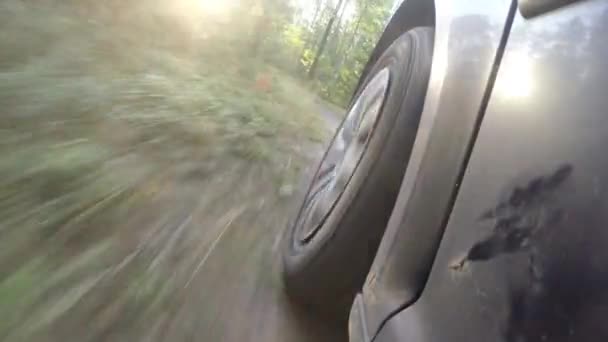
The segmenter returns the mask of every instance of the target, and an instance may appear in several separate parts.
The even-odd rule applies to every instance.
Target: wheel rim
[[[386,68],[378,72],[361,93],[348,113],[327,151],[310,186],[296,223],[295,240],[301,245],[309,243],[316,236],[326,219],[332,211],[344,192],[353,175],[357,169],[375,128],[385,100],[389,86],[390,76],[390,71]]]

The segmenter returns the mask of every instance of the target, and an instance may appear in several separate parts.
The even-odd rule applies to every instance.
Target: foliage
[[[57,1],[33,2],[10,0],[0,2],[0,154],[0,304],[0,341],[65,340],[65,336],[95,336],[69,331],[84,325],[103,333],[104,327],[137,318],[133,329],[144,328],[146,315],[172,294],[175,268],[168,264],[166,254],[179,255],[175,235],[186,210],[192,210],[201,198],[201,184],[220,183],[229,172],[225,165],[248,165],[252,168],[263,168],[265,177],[284,178],[286,160],[301,154],[301,145],[325,138],[325,129],[316,113],[316,99],[292,76],[263,59],[250,58],[250,29],[256,21],[243,20],[243,25],[234,28],[228,21],[181,8],[189,3],[154,1]],[[230,189],[207,188],[207,197],[219,203]],[[283,35],[262,42],[270,50],[272,39],[283,39]]]
[[[285,0],[251,0],[242,2],[224,23],[230,39],[225,36],[220,37],[223,41],[244,48],[244,55],[253,55],[257,58],[275,66],[302,80],[306,80],[312,65],[317,61],[311,86],[326,100],[346,107],[362,72],[390,14],[393,0],[316,0],[312,11],[303,12],[298,7],[298,3]],[[326,43],[323,42],[323,35],[329,28],[329,35]],[[251,16],[251,13],[259,13],[259,16]]]
[[[321,15],[307,27],[307,35],[312,38],[313,43],[306,46],[301,55],[301,62],[306,68],[310,68],[314,59],[319,58],[319,64],[314,83],[316,88],[324,98],[339,105],[346,106],[353,92],[362,71],[383,29],[390,12],[392,1],[386,0],[377,1],[371,0],[352,0],[343,2],[344,9],[338,12],[338,22],[332,31],[326,48],[320,56],[318,48],[319,39],[334,13],[321,10]],[[321,1],[319,6],[335,6],[336,4],[329,2]],[[347,8],[353,8],[348,17],[343,14]]]
[[[288,192],[307,155],[306,147],[327,137],[325,125],[318,116],[319,102],[307,87],[333,103],[345,106],[388,15],[388,3],[368,0],[350,0],[351,11],[336,9],[337,1],[317,0],[313,15],[304,13],[293,0],[243,0],[217,14],[200,8],[200,0],[70,1],[29,1],[7,0],[0,3],[0,179],[0,339],[8,341],[65,340],[65,336],[96,336],[72,331],[74,327],[92,325],[102,335],[111,325],[132,324],[136,338],[147,331],[155,311],[167,304],[186,274],[189,278],[199,246],[182,247],[189,242],[181,229],[199,206],[205,209],[204,219],[213,227],[228,213],[241,212],[226,209],[253,196],[263,204],[269,193]],[[245,194],[230,182],[253,184],[277,183],[275,187],[250,186]],[[334,23],[322,54],[319,49],[321,37],[331,19]],[[316,59],[319,65],[314,81],[308,79],[307,73]]]

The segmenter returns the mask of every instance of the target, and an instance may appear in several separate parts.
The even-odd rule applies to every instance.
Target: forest
[[[284,40],[290,45],[285,49],[295,51],[293,55],[298,56],[298,71],[304,74],[314,82],[314,89],[320,93],[325,99],[341,106],[346,106],[357,84],[361,72],[366,64],[383,28],[390,14],[394,1],[386,0],[345,0],[333,1],[315,0],[313,14],[297,19],[288,24],[284,33]]]
[[[314,164],[339,121],[392,7],[387,0],[131,0],[45,0],[7,0],[0,2],[0,252],[0,341],[191,341],[238,341],[251,340],[247,323],[231,329],[222,324],[243,314],[243,293],[256,293],[255,297],[280,300],[280,281],[276,278],[272,247],[289,217],[300,179]],[[276,341],[292,340],[279,334]],[[289,315],[277,314],[278,322]]]
[[[225,12],[216,6],[211,6],[219,16],[221,24],[215,23],[217,38],[223,42],[233,42],[225,48],[242,50],[226,52],[231,55],[243,54],[271,64],[288,72],[302,81],[311,84],[312,88],[326,100],[343,107],[347,105],[361,73],[391,12],[394,1],[389,0],[244,0],[235,5],[223,5]]]

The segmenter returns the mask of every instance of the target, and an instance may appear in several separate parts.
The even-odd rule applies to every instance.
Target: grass
[[[276,192],[283,183],[292,181],[305,145],[325,138],[325,128],[315,113],[314,97],[295,80],[276,68],[247,58],[240,52],[194,39],[183,24],[153,0],[127,6],[117,2],[31,2],[12,0],[0,2],[0,154],[0,323],[0,340],[62,340],[77,320],[91,318],[101,335],[121,317],[116,312],[130,313],[131,317],[145,316],[170,296],[172,270],[171,264],[151,270],[150,265],[173,237],[167,228],[180,219],[193,198],[217,190],[199,184],[220,184],[229,165],[246,165],[250,168],[260,168],[277,186],[267,192]],[[183,197],[181,188],[191,189],[197,183],[196,193]],[[142,236],[153,236],[144,242]]]

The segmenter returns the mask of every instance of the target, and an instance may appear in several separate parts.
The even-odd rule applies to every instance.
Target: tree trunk
[[[340,44],[341,41],[340,36],[342,24],[343,17],[347,7],[350,0],[344,0],[344,3],[341,9],[334,32],[333,36],[334,41],[332,45],[334,48],[334,57],[337,56],[339,57],[334,61],[335,64],[339,60]]]
[[[350,41],[346,46],[344,51],[338,51],[338,62],[335,66],[336,74],[333,84],[335,86],[339,82],[340,76],[340,70],[344,61],[348,60],[349,55],[351,51],[359,30],[361,22],[366,14],[369,5],[369,1],[366,1],[364,6],[361,10],[354,28]]]
[[[360,27],[360,25],[365,15],[366,15],[369,4],[369,1],[366,1],[364,6],[362,9],[357,21],[349,43],[346,47],[346,52],[345,50],[344,56],[346,57],[352,48]]]
[[[316,5],[314,14],[313,19],[310,24],[308,28],[309,32],[308,31],[307,37],[303,46],[299,54],[299,58],[296,65],[301,66],[300,61],[304,59],[306,51],[310,48],[316,44],[316,39],[317,33],[316,35],[317,28],[319,24],[318,21],[323,17],[322,14],[323,13],[322,8],[325,3],[325,0],[316,0]],[[305,68],[303,68],[303,72],[306,73]]]
[[[311,46],[313,43],[314,45],[316,28],[318,25],[318,20],[320,20],[320,16],[323,3],[325,2],[322,0],[317,0],[314,14],[313,19],[309,28],[310,30],[310,34],[309,34],[304,47],[304,50]]]
[[[345,0],[339,0],[338,4],[335,9],[326,27],[324,32],[313,62],[309,71],[309,78],[312,79],[315,77],[316,71],[318,67],[318,64],[326,47],[328,39],[338,15],[344,1]]]

